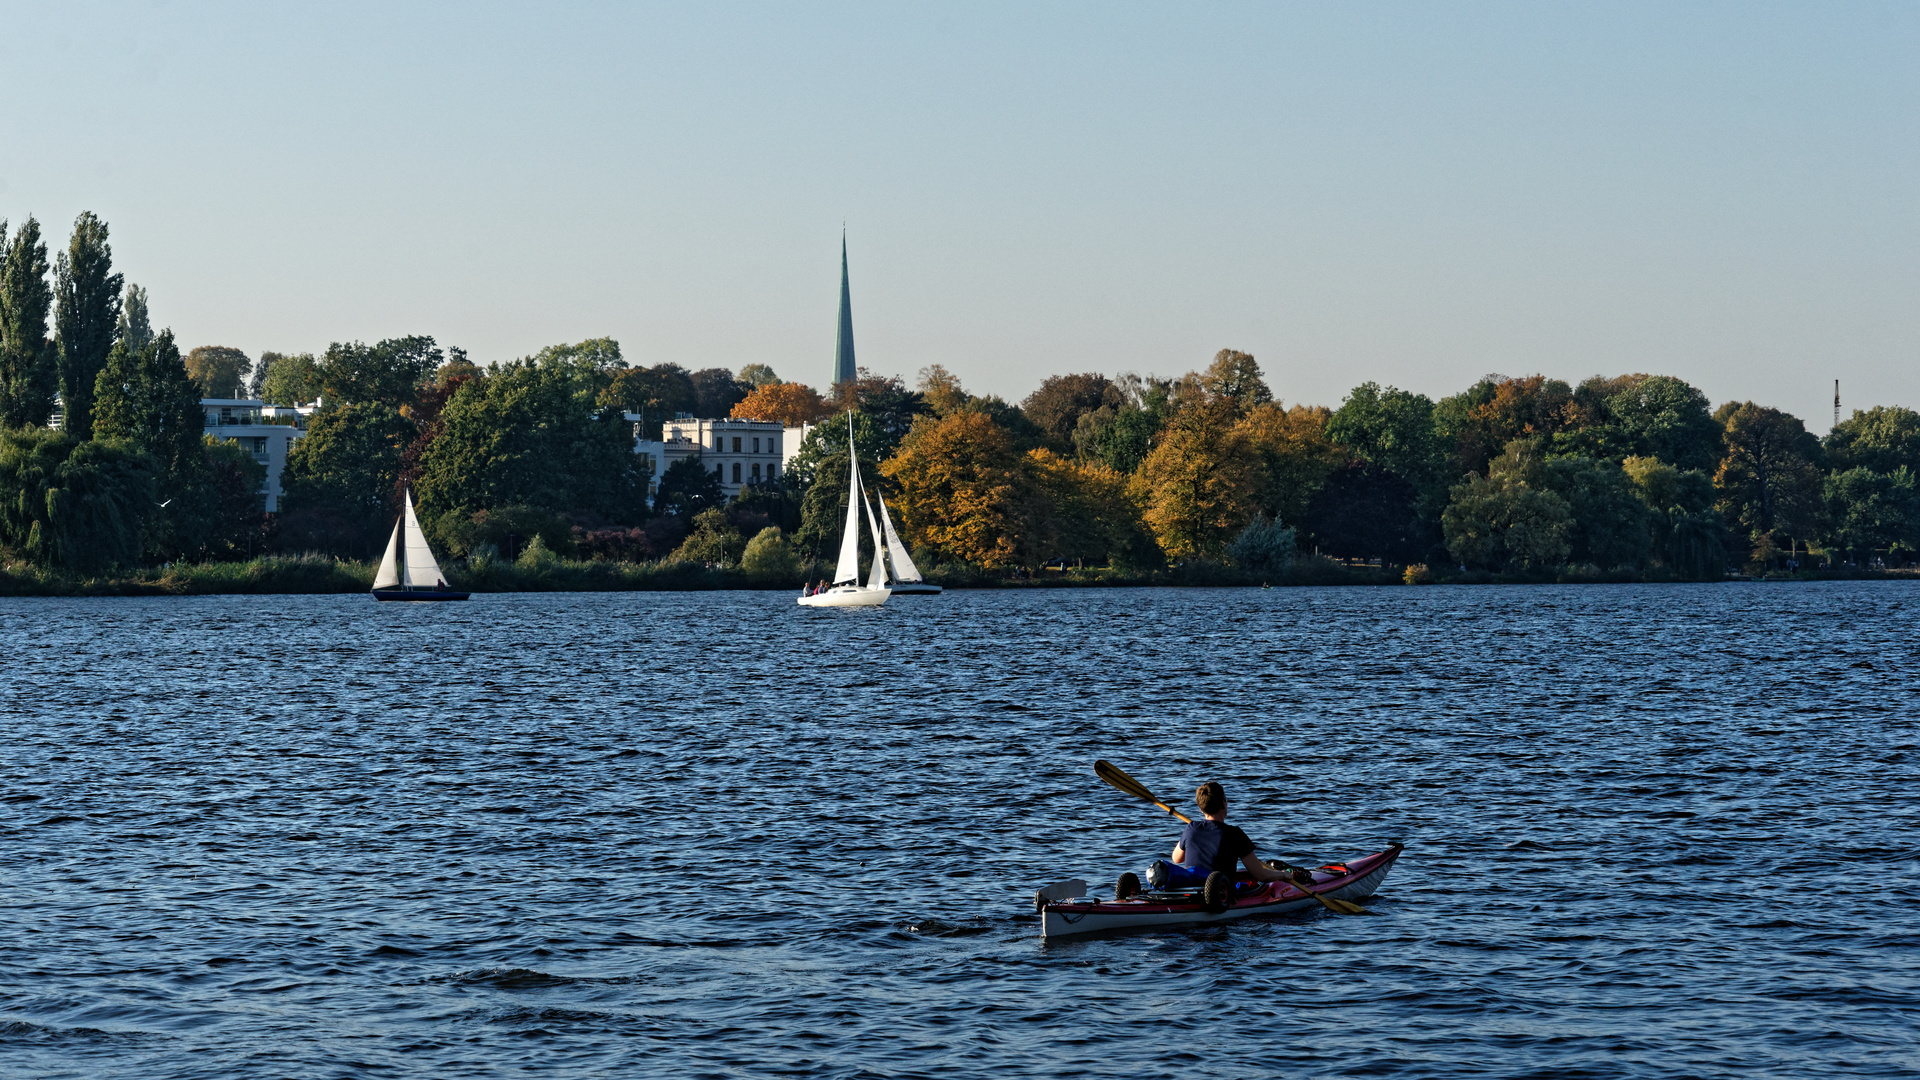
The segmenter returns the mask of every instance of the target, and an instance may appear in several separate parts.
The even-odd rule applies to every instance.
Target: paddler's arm
[[[1170,854],[1170,861],[1176,865],[1184,865],[1185,861],[1185,854],[1183,844],[1177,842]]]
[[[1255,880],[1264,881],[1284,880],[1288,879],[1288,875],[1283,871],[1267,865],[1249,851],[1243,858],[1243,862],[1250,874]]]

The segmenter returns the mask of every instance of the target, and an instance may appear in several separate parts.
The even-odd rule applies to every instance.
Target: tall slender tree
[[[155,457],[165,478],[178,481],[189,474],[200,461],[204,422],[198,390],[187,373],[170,330],[163,330],[152,342],[137,351],[117,343],[97,379],[93,429],[95,437],[127,439]]]
[[[52,294],[46,279],[48,270],[47,252],[37,221],[30,216],[8,243],[5,236],[6,223],[0,220],[0,426],[14,428],[46,425],[59,382],[55,348],[47,333]]]
[[[150,322],[147,290],[143,287],[128,283],[118,325],[118,338],[135,351],[145,347],[154,337]]]
[[[107,225],[90,211],[79,214],[67,250],[58,255],[55,266],[56,324],[64,428],[85,437],[91,432],[95,382],[118,335],[121,314],[123,275],[113,273]]]

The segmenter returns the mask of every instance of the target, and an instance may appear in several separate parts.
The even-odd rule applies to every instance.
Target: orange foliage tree
[[[880,471],[900,487],[895,503],[908,536],[944,555],[984,566],[1005,566],[1019,562],[1025,505],[1031,490],[1027,462],[1009,434],[983,413],[966,411],[933,422],[923,417]]]
[[[1265,468],[1265,485],[1258,498],[1260,509],[1288,524],[1298,524],[1304,519],[1307,506],[1326,483],[1331,472],[1347,460],[1348,455],[1329,438],[1326,431],[1331,412],[1325,407],[1296,405],[1289,409],[1275,401],[1254,406],[1237,425],[1237,430],[1261,458]]]
[[[743,400],[733,407],[730,414],[731,418],[778,422],[791,427],[819,421],[832,411],[820,395],[809,387],[796,383],[767,383],[757,387]]]

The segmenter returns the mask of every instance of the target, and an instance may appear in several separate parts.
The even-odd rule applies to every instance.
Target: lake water
[[[1589,587],[963,592],[854,612],[810,611],[775,593],[488,595],[462,605],[374,604],[363,596],[1,601],[0,1075],[25,1077],[670,1076],[942,1077],[1537,1076],[1911,1076],[1920,1072],[1920,821],[1916,821],[1920,585],[1840,583]],[[1206,928],[1043,943],[1029,898],[1036,886],[1074,875],[1105,884],[1168,850],[1177,826],[1093,777],[1094,758],[1111,758],[1176,805],[1216,777],[1262,853],[1320,862],[1409,845],[1363,918],[1316,913]]]

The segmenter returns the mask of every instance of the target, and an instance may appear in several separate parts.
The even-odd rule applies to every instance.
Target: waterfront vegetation
[[[1279,401],[1253,356],[1228,348],[1180,377],[1085,373],[1050,376],[1019,403],[971,393],[939,365],[906,379],[867,373],[819,392],[754,363],[738,371],[629,365],[611,338],[552,346],[526,358],[482,366],[428,336],[332,344],[322,353],[264,353],[257,363],[232,347],[200,346],[182,355],[170,331],[150,329],[147,293],[113,273],[105,223],[86,213],[51,264],[36,221],[0,235],[0,551],[2,592],[321,592],[365,589],[407,489],[454,585],[475,590],[789,588],[828,575],[843,525],[852,442],[866,488],[884,495],[928,579],[951,585],[1713,580],[1732,575],[1851,575],[1910,567],[1920,546],[1920,414],[1898,406],[1856,411],[1819,439],[1795,416],[1749,401],[1712,405],[1699,390],[1669,375],[1487,377],[1441,400],[1365,382],[1334,408]],[[730,497],[695,455],[652,477],[631,444],[677,414],[801,423],[848,416],[811,428],[780,478]],[[322,402],[288,455],[279,514],[260,512],[261,465],[235,444],[203,436],[199,399],[247,392],[273,403]]]

